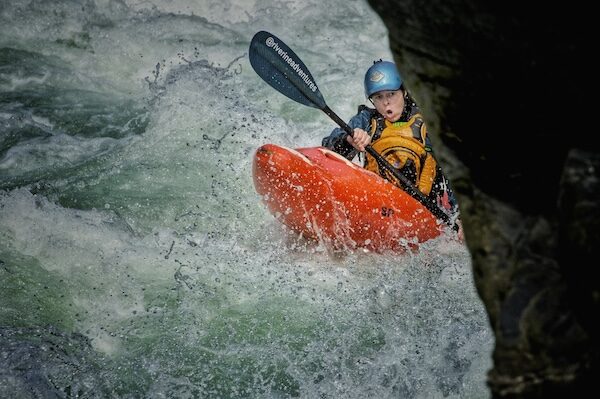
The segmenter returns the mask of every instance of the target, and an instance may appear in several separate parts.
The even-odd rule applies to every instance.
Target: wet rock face
[[[591,385],[591,378],[598,375],[598,332],[596,326],[600,297],[598,272],[600,255],[600,148],[594,139],[596,131],[588,122],[599,113],[592,108],[596,74],[589,65],[594,14],[580,5],[578,1],[553,7],[544,2],[534,9],[523,8],[525,4],[511,0],[489,4],[472,0],[433,0],[425,3],[414,0],[368,0],[388,28],[391,48],[408,85],[420,104],[427,118],[438,157],[451,179],[459,200],[467,244],[472,255],[477,289],[488,311],[495,334],[494,368],[489,372],[489,385],[495,398],[531,398],[575,396]]]

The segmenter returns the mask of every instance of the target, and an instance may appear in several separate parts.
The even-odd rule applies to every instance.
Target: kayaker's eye
[[[373,102],[378,104],[382,104],[386,102],[387,101],[391,101],[395,98],[399,91],[400,90],[396,90],[392,91],[387,91],[381,92],[376,94],[371,97]]]

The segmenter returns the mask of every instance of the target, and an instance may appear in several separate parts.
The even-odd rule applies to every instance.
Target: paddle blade
[[[265,31],[259,31],[254,36],[250,44],[249,53],[250,62],[253,68],[262,79],[278,91],[289,98],[302,104],[321,109],[327,105],[307,67],[289,47],[273,34]]]

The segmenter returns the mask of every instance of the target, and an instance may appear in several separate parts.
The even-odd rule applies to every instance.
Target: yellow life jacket
[[[425,146],[427,132],[425,123],[420,113],[416,113],[407,122],[390,122],[384,119],[373,118],[371,125],[371,135],[374,139],[371,144],[374,149],[396,169],[402,173],[401,169],[408,167],[411,162],[414,166],[414,185],[425,195],[429,195],[436,176],[437,164],[429,149]],[[380,175],[395,184],[401,186],[400,182],[387,169],[380,170],[378,163],[368,152],[366,156],[365,168]],[[377,134],[379,130],[381,132],[379,136]]]

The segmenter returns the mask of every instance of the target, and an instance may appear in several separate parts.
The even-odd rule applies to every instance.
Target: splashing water
[[[171,1],[161,5],[136,1],[62,1],[2,1],[0,10],[0,397],[165,397],[480,398],[489,396],[485,381],[494,339],[472,281],[469,254],[464,246],[443,237],[423,244],[418,252],[403,255],[351,253],[334,256],[320,246],[303,242],[282,228],[264,208],[253,188],[250,168],[253,151],[267,141],[291,147],[316,146],[334,126],[319,112],[286,99],[255,76],[246,57],[249,41],[257,30],[270,30],[291,46],[309,67],[329,105],[344,119],[349,119],[362,99],[362,71],[374,58],[391,58],[383,25],[364,1]]]

